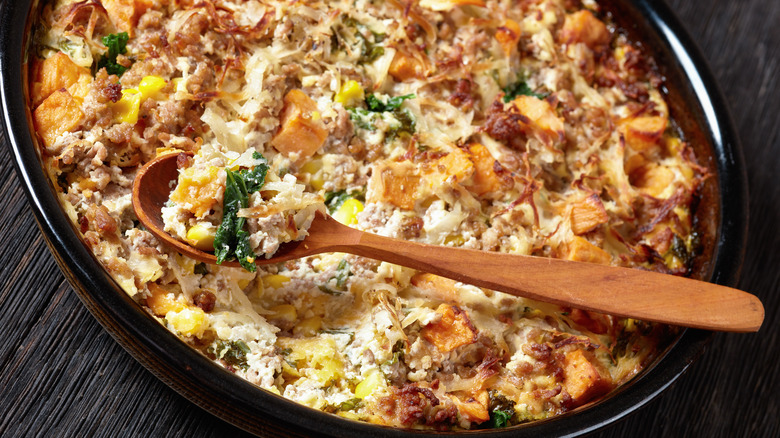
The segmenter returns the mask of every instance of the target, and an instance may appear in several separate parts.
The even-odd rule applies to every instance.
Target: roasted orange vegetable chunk
[[[570,243],[569,241],[566,251],[565,257],[567,260],[606,264],[611,263],[611,257],[609,253],[591,243],[585,239],[579,236],[575,236]]]
[[[620,126],[620,130],[623,134],[627,145],[636,151],[645,151],[660,146],[660,141],[667,126],[667,119],[659,116],[642,116],[623,121]]]
[[[186,307],[185,305],[175,300],[174,295],[167,290],[154,283],[150,283],[148,286],[150,294],[147,298],[147,305],[154,314],[158,316],[164,316],[171,311],[179,311]]]
[[[448,183],[460,183],[464,181],[472,175],[474,171],[474,165],[467,154],[458,148],[448,154],[438,159],[431,162],[424,171],[426,181],[433,187],[439,186]]]
[[[457,397],[452,398],[458,408],[458,413],[469,421],[475,423],[481,423],[490,420],[490,415],[487,408],[489,403],[489,400],[487,391],[482,391],[476,398],[470,397],[463,400]]]
[[[198,169],[193,167],[187,168],[180,172],[178,184],[176,188],[171,194],[170,199],[175,202],[183,205],[190,204],[188,210],[192,212],[196,217],[204,217],[217,202],[217,195],[219,190],[222,186],[218,178],[219,168],[212,166],[205,169]]]
[[[33,61],[34,80],[33,81],[32,91],[33,107],[36,107],[53,93],[61,89],[67,89],[74,97],[84,98],[88,92],[92,78],[88,69],[81,67],[76,64],[65,54],[61,52],[57,52],[56,54],[44,60],[37,59]]]
[[[101,0],[102,3],[106,10],[110,20],[120,31],[127,32],[130,37],[134,35],[134,30],[139,18],[151,5],[149,0]]]
[[[43,141],[46,148],[51,148],[54,144],[58,136],[75,128],[80,124],[83,118],[83,112],[81,111],[79,102],[73,98],[69,92],[63,88],[54,92],[39,105],[35,110],[33,116],[36,129]]]
[[[412,79],[423,79],[425,76],[425,67],[423,62],[409,54],[403,52],[399,50],[396,53],[389,67],[388,73],[395,79],[402,82]]]
[[[271,145],[279,152],[292,158],[299,163],[315,154],[324,143],[328,136],[328,132],[321,119],[315,102],[299,89],[293,89],[284,96],[284,106],[281,116],[281,128],[271,141]]]
[[[520,39],[522,30],[517,22],[508,18],[502,26],[497,29],[495,36],[506,55],[509,56],[516,47]]]
[[[456,281],[451,279],[428,273],[417,273],[411,279],[411,284],[425,291],[439,299],[451,303],[456,303],[458,299],[457,291],[455,287]]]
[[[465,312],[458,307],[447,304],[441,304],[435,312],[441,315],[438,321],[427,325],[423,327],[420,333],[423,338],[435,346],[440,352],[447,353],[461,346],[476,342],[477,336],[477,332]]]
[[[583,43],[593,50],[599,50],[604,48],[609,44],[610,38],[610,34],[605,24],[597,18],[588,10],[581,10],[567,15],[559,35],[559,42],[567,44],[576,43]]]
[[[470,158],[474,164],[475,171],[473,175],[472,182],[469,188],[474,193],[479,196],[485,195],[491,193],[499,193],[505,184],[505,179],[496,171],[501,169],[500,165],[493,157],[488,149],[482,144],[476,143],[468,146],[468,151]]]
[[[520,113],[529,118],[542,132],[553,140],[562,140],[564,135],[564,124],[563,119],[558,116],[549,102],[540,99],[534,96],[521,95],[516,98],[513,103]]]
[[[386,163],[378,165],[374,168],[367,193],[367,202],[379,202],[383,201],[388,202],[400,208],[409,210],[413,209],[417,198],[418,188],[420,184],[420,176],[414,173],[414,165],[408,162],[400,162],[396,163]]]
[[[575,405],[580,405],[590,400],[611,390],[613,386],[612,380],[608,373],[594,361],[589,360],[585,353],[581,350],[575,350],[565,354],[564,364],[563,368],[564,374],[563,386],[572,398]]]
[[[607,222],[609,218],[601,200],[595,193],[574,203],[571,212],[571,222],[572,230],[575,234],[580,235],[593,230],[602,224]]]

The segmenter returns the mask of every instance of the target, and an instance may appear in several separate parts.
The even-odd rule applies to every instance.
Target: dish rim
[[[702,354],[712,332],[689,329],[648,369],[607,396],[563,415],[510,428],[452,432],[421,431],[378,426],[349,420],[309,408],[261,389],[223,369],[182,342],[145,312],[121,290],[84,245],[73,226],[63,212],[40,163],[31,132],[31,116],[26,104],[24,68],[32,11],[37,9],[42,0],[17,0],[0,3],[0,99],[6,143],[14,159],[14,166],[48,247],[81,301],[117,342],[158,378],[190,401],[224,420],[255,434],[313,434],[391,436],[426,434],[441,436],[492,434],[496,436],[574,436],[590,432],[620,419],[642,407],[674,382]],[[701,54],[681,24],[664,3],[656,0],[636,0],[629,6],[646,18],[646,25],[665,46],[651,49],[654,58],[661,52],[671,54],[677,65],[667,67],[679,72],[690,88],[687,102],[694,98],[702,132],[712,143],[717,172],[720,218],[710,272],[712,282],[734,287],[739,278],[746,245],[748,212],[747,180],[740,146],[723,97]]]

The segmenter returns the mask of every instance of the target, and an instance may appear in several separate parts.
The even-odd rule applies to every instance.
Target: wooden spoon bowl
[[[270,258],[257,257],[257,264],[277,263],[324,252],[344,252],[405,266],[482,287],[536,300],[613,315],[703,329],[739,332],[753,332],[758,330],[763,322],[764,310],[760,300],[751,294],[731,288],[687,278],[633,269],[555,259],[422,244],[379,236],[348,227],[319,212],[308,229],[309,235],[302,241],[286,243]],[[177,159],[179,154],[166,154],[156,158],[139,170],[133,185],[133,207],[138,218],[153,235],[179,252],[204,263],[217,264],[214,254],[199,250],[169,235],[164,229],[161,210],[167,202],[178,172]],[[238,262],[225,262],[231,266],[239,266]]]

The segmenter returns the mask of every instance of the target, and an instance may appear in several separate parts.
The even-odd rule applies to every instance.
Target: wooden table
[[[742,138],[750,185],[750,239],[740,287],[760,296],[768,313],[762,330],[757,334],[716,334],[707,352],[680,380],[644,409],[597,434],[605,437],[676,436],[728,437],[745,436],[780,437],[780,413],[779,406],[780,344],[777,312],[780,308],[780,188],[777,178],[780,171],[780,65],[780,4],[777,0],[711,1],[668,0],[700,46],[722,88]],[[0,322],[0,436],[162,436],[171,437],[244,436],[243,432],[202,411],[152,376],[103,331],[72,291],[46,248],[11,164],[9,151],[4,146],[0,150],[0,191],[4,205],[0,209]]]

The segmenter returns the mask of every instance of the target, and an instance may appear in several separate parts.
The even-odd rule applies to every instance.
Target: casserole
[[[705,202],[705,204],[706,204],[706,203]]]

